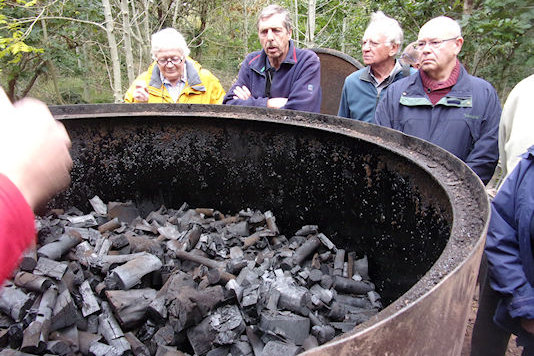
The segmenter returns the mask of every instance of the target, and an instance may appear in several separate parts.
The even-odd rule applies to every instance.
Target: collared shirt
[[[402,66],[398,60],[395,60],[395,64],[392,70],[388,76],[384,78],[381,82],[378,82],[378,80],[374,75],[371,69],[369,72],[370,72],[371,79],[371,83],[376,87],[378,94],[385,88],[389,85],[392,84],[387,80],[391,77],[395,77],[396,74],[402,70]]]
[[[182,78],[178,81],[176,85],[172,85],[169,80],[165,78],[161,72],[160,73],[160,77],[163,84],[164,84],[168,91],[174,102],[177,102],[178,98],[179,98],[181,93],[185,86],[187,80],[187,76],[186,67],[184,64],[183,69]]]
[[[456,64],[447,80],[440,82],[436,81],[431,78],[423,71],[419,71],[424,89],[429,99],[434,106],[442,98],[450,92],[453,86],[457,83],[460,73],[460,63],[457,58]]]

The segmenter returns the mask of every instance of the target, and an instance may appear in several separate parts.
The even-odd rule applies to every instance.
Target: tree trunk
[[[348,17],[344,16],[342,22],[342,33],[340,37],[341,47],[341,52],[346,53],[346,40],[347,22],[347,18]]]
[[[174,1],[175,5],[174,12],[172,22],[172,27],[176,29],[177,29],[178,23],[178,19],[181,14],[182,6],[182,2],[178,0],[176,0]]]
[[[315,21],[316,17],[316,10],[315,8],[316,4],[316,0],[308,0],[308,15],[307,19],[306,40],[306,45],[309,49],[310,48],[315,46],[314,40],[314,37],[316,25]]]
[[[121,9],[123,24],[123,32],[125,52],[126,64],[127,72],[129,83],[133,82],[135,78],[133,56],[131,42],[131,31],[129,14],[128,5],[128,0],[121,0]]]
[[[298,29],[299,24],[299,20],[298,1],[296,0],[294,1],[295,13],[295,20],[293,32],[293,37],[298,44],[299,41],[299,27]]]
[[[53,85],[56,96],[59,104],[64,105],[65,103],[63,100],[59,90],[56,67],[54,65],[51,60],[47,59],[45,61],[46,65],[48,68]],[[41,20],[41,23],[43,31],[43,40],[44,46],[45,48],[49,48],[48,43],[48,37],[47,28],[45,20]]]
[[[120,102],[122,99],[122,93],[121,74],[120,63],[115,35],[114,34],[114,23],[111,10],[111,5],[109,0],[102,0],[102,2],[106,24],[106,32],[109,46],[112,65],[113,75],[113,80],[110,79],[111,83],[111,88],[113,92],[115,102]]]

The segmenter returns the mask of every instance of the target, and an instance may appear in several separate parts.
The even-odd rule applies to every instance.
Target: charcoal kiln
[[[460,161],[438,147],[392,130],[331,116],[291,111],[236,107],[195,105],[108,104],[51,107],[52,113],[65,124],[73,143],[72,152],[74,164],[70,189],[51,200],[50,207],[74,206],[88,211],[88,199],[97,195],[105,201],[133,201],[138,208],[147,213],[163,205],[178,208],[184,201],[195,207],[212,207],[224,212],[235,212],[246,207],[274,212],[279,226],[285,231],[296,231],[306,224],[316,224],[336,245],[368,257],[371,276],[386,308],[366,322],[328,343],[308,351],[308,355],[361,354],[422,355],[426,354],[453,355],[460,353],[489,215],[488,201],[483,187],[475,174]]]

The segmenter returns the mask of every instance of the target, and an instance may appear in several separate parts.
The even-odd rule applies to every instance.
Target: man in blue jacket
[[[452,153],[465,162],[480,178],[486,185],[491,178],[498,160],[498,130],[501,107],[497,94],[492,85],[482,79],[469,75],[457,58],[463,44],[459,23],[448,17],[440,16],[429,21],[420,29],[416,46],[420,53],[420,66],[418,75],[414,75],[393,84],[389,87],[383,99],[379,102],[375,115],[375,120],[377,124],[395,129],[431,142]]]
[[[320,73],[320,62],[318,57],[313,51],[296,48],[291,38],[292,28],[288,11],[277,5],[270,5],[263,9],[258,18],[258,34],[263,50],[248,54],[242,63],[237,81],[227,93],[223,100],[223,104],[251,106],[288,109],[315,112],[320,112],[321,100]]]
[[[492,202],[491,218],[487,235],[485,251],[488,261],[491,288],[501,296],[493,320],[501,327],[518,336],[517,341],[518,345],[524,346],[523,355],[534,355],[534,258],[533,254],[534,224],[534,146],[531,146],[505,182]]]
[[[349,75],[345,80],[340,101],[338,116],[345,117],[367,122],[374,122],[375,110],[379,100],[383,95],[389,85],[398,80],[412,73],[408,65],[404,66],[394,58],[400,50],[403,39],[403,30],[395,19],[386,16],[383,12],[379,11],[372,14],[370,23],[365,31],[361,44],[362,46],[363,62],[367,66]]]

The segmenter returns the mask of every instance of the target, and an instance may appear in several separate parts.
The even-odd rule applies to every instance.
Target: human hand
[[[521,318],[521,324],[522,328],[526,330],[529,333],[533,335],[534,335],[534,319],[529,319]]]
[[[276,109],[282,108],[286,104],[288,100],[287,98],[280,97],[278,98],[274,98],[268,99],[267,103],[267,107],[270,108],[278,108]]]
[[[234,94],[233,98],[236,99],[246,100],[251,97],[251,93],[249,89],[245,86],[240,86],[242,87],[237,86],[234,90]]]
[[[139,81],[134,82],[135,88],[133,92],[133,98],[138,102],[148,102],[149,97],[148,90],[146,83],[142,80],[137,80]]]
[[[35,99],[23,99],[13,105],[1,88],[0,91],[0,109],[4,115],[0,122],[0,172],[8,177],[18,188],[30,206],[34,210],[68,185],[70,181],[70,170],[72,166],[72,161],[69,151],[71,144],[69,137],[63,125],[54,119],[45,104]]]

